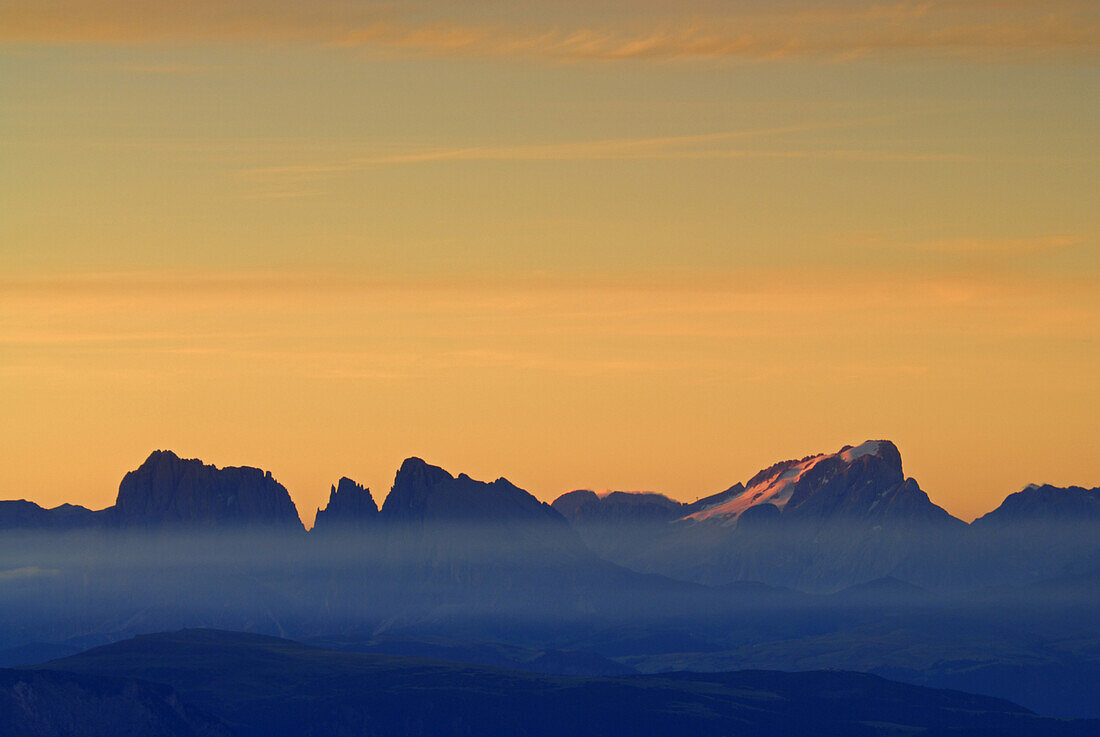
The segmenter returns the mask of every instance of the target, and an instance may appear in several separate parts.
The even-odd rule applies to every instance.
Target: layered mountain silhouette
[[[588,523],[597,521],[615,523],[668,522],[682,517],[689,506],[655,492],[627,492],[615,491],[601,496],[591,490],[577,490],[558,497],[552,504],[553,508],[572,522]]]
[[[654,492],[628,492],[616,491],[601,495],[589,490],[578,490],[566,493],[554,500],[552,507],[566,518],[581,535],[587,545],[603,557],[631,567],[638,558],[644,558],[656,541],[664,541],[673,531],[672,523],[684,517],[689,506]]]
[[[889,575],[927,586],[1012,582],[1018,570],[1026,580],[1087,570],[1100,556],[1100,546],[1085,542],[1100,518],[1100,490],[1030,485],[969,527],[932,502],[914,479],[905,477],[899,450],[887,440],[872,440],[840,450],[777,463],[719,493],[685,504],[654,492],[568,492],[548,505],[505,479],[484,483],[411,457],[403,462],[380,510],[371,492],[345,477],[332,487],[326,508],[318,510],[313,533],[405,549],[440,561],[458,552],[467,561],[475,548],[489,555],[495,545],[514,545],[582,559],[587,548],[602,558],[632,570],[707,584],[749,580],[813,591],[827,591]],[[47,510],[25,500],[0,502],[0,529],[54,531],[91,529],[156,530],[182,529],[302,532],[303,527],[290,495],[269,473],[252,467],[216,467],[160,449],[122,480],[115,505],[97,512],[69,504]],[[1068,524],[1078,531],[1043,549],[1041,526]]]
[[[975,528],[988,529],[1002,528],[1020,524],[1030,524],[1038,522],[1100,522],[1100,487],[1089,489],[1074,486],[1062,488],[1049,485],[1032,484],[1020,491],[1009,495],[998,508],[975,520],[972,524]]]
[[[124,475],[114,506],[95,511],[68,503],[49,510],[26,500],[0,501],[0,529],[43,529],[60,530],[102,526],[121,528],[170,528],[174,527],[304,529],[288,491],[272,477],[272,472],[250,467],[219,468],[196,459],[183,459],[170,451],[156,450],[138,468]],[[503,478],[487,483],[474,480],[462,473],[457,477],[416,457],[402,463],[383,508],[379,509],[369,490],[344,477],[332,487],[326,508],[318,510],[315,527],[318,532],[365,530],[380,522],[420,526],[444,523],[513,524],[545,524],[565,528],[565,519],[548,505]]]
[[[396,476],[393,486],[382,507],[382,514],[387,521],[415,525],[421,525],[442,522],[457,523],[474,522],[478,523],[497,522],[543,523],[565,527],[565,520],[547,504],[503,478],[487,483],[473,480],[464,473],[454,478],[444,469],[430,465],[418,458],[409,458],[403,462]]]
[[[100,523],[103,519],[103,511],[93,511],[79,505],[63,504],[54,508],[44,508],[35,503],[24,500],[0,501],[0,530],[45,530],[60,531],[86,528]]]
[[[601,559],[589,549],[565,519],[550,506],[502,477],[487,483],[462,474],[455,476],[416,457],[404,460],[370,531],[323,534],[334,522],[326,520],[315,536],[322,561],[336,556],[342,567],[339,577],[320,572],[325,581],[321,594],[339,627],[350,628],[368,612],[377,617],[385,631],[431,623],[436,634],[504,636],[501,628],[515,627],[517,621],[532,629],[557,627],[581,612],[610,612],[625,604],[634,607],[659,588],[685,588],[681,582],[655,580]]]
[[[553,506],[578,524],[600,521],[681,521],[687,523],[709,522],[731,527],[750,509],[767,505],[783,512],[785,518],[825,521],[829,519],[911,521],[954,524],[946,511],[932,503],[914,480],[904,478],[899,450],[890,441],[869,441],[857,447],[846,446],[836,453],[816,455],[797,460],[783,461],[761,471],[747,482],[689,504],[678,503],[659,494],[614,492],[601,497],[590,491],[571,492],[556,499]]]
[[[721,734],[886,736],[898,734],[1083,735],[1094,733],[1095,721],[1046,719],[1003,699],[905,685],[866,674],[834,671],[792,673],[749,671],[730,673],[673,673],[605,678],[550,676],[437,660],[331,651],[273,637],[204,630],[187,630],[139,637],[14,673],[14,678],[90,683],[103,678],[106,684],[153,682],[180,695],[180,711],[211,714],[241,737],[295,735],[499,735],[717,735]],[[144,733],[121,719],[112,734],[125,737]],[[32,731],[20,734],[35,736],[50,732]]]
[[[920,683],[1006,696],[1062,715],[1092,715],[1095,702],[1096,583],[1100,568],[1094,489],[1029,487],[971,526],[949,516],[904,474],[898,449],[886,440],[774,464],[742,483],[688,505],[653,493],[571,491],[549,506],[507,480],[479,481],[411,457],[402,464],[380,509],[370,491],[346,477],[335,484],[312,532],[305,534],[288,492],[269,473],[253,468],[219,468],[159,450],[122,481],[117,504],[99,512],[65,505],[50,511],[26,501],[0,503],[0,652],[23,664],[28,652],[54,653],[141,633],[196,626],[270,633],[364,648],[398,648],[406,654],[460,653],[487,663],[547,672],[612,672],[609,661],[642,671],[755,667],[857,669]],[[510,662],[496,644],[508,642]]]
[[[986,569],[1000,568],[1012,572],[1014,577],[1034,580],[1055,576],[1076,576],[1100,569],[1100,488],[1060,487],[1033,484],[1008,496],[998,508],[974,520],[971,526],[978,549],[976,555]]]
[[[827,590],[892,574],[930,584],[947,583],[938,564],[958,552],[968,526],[931,502],[914,479],[904,477],[899,450],[890,441],[874,440],[833,453],[780,462],[755,474],[748,482],[690,504],[679,504],[659,495],[614,493],[599,497],[589,492],[572,492],[556,499],[554,506],[565,513],[590,546],[608,558],[628,567],[711,584],[750,580],[814,590]]]

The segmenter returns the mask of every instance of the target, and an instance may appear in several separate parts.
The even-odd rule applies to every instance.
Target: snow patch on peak
[[[782,481],[797,477],[798,477],[804,472],[802,467],[799,465],[782,472],[776,479],[778,481]]]
[[[822,454],[813,456],[784,468],[748,487],[735,497],[725,502],[688,515],[687,519],[698,521],[714,518],[725,518],[730,525],[749,507],[761,504],[772,504],[782,509],[794,493],[794,487],[807,472],[823,460],[833,456]]]
[[[750,507],[762,504],[771,504],[783,510],[794,493],[795,487],[811,469],[823,461],[836,458],[846,464],[850,464],[866,456],[876,456],[888,459],[894,446],[888,441],[871,440],[854,447],[847,447],[836,453],[810,456],[801,460],[783,462],[763,471],[751,480],[750,485],[737,495],[688,515],[685,519],[696,521],[715,519],[726,525],[733,525],[741,514]]]
[[[868,441],[860,445],[844,451],[840,454],[841,459],[847,463],[851,463],[860,458],[867,455],[874,455],[878,454],[881,448],[881,441]]]

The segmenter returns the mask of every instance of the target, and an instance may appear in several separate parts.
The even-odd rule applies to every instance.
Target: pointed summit
[[[379,510],[369,490],[346,477],[342,477],[336,485],[332,486],[327,506],[323,509],[318,509],[313,532],[347,531],[363,529],[377,522]]]
[[[382,513],[387,520],[408,522],[415,521],[422,521],[426,515],[429,503],[437,488],[454,481],[453,477],[440,467],[430,465],[418,457],[411,457],[403,461],[395,477],[394,483],[383,504]]]

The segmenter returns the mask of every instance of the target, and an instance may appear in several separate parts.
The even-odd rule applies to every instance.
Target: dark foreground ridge
[[[94,700],[99,678],[164,684],[157,697],[171,701],[173,690],[181,702],[175,713],[208,714],[228,725],[238,737],[321,735],[420,735],[436,737],[476,735],[602,735],[831,735],[860,736],[904,734],[924,735],[1096,735],[1100,721],[1046,719],[1001,699],[906,685],[865,674],[821,671],[798,673],[754,671],[591,678],[541,675],[451,662],[392,656],[335,652],[273,637],[209,630],[184,631],[143,636],[51,662],[30,671],[7,671],[0,699],[22,714],[16,683],[38,678],[65,683],[64,673],[79,673],[85,699]],[[144,733],[122,715],[113,733],[119,737]],[[218,734],[216,722],[203,722],[206,732],[164,731],[155,734]],[[116,693],[120,680],[104,680],[103,693]],[[54,733],[40,730],[19,732],[27,737]]]
[[[177,694],[168,686],[133,679],[50,671],[0,670],[0,737],[83,737],[87,735],[113,735],[127,737],[232,737],[232,732],[219,721],[182,702]]]

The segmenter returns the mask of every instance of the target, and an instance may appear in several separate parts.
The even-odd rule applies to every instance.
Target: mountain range
[[[580,527],[601,523],[622,524],[670,523],[677,527],[700,525],[734,528],[743,517],[769,519],[778,511],[783,519],[821,522],[833,520],[960,526],[964,524],[930,501],[914,479],[904,477],[899,449],[890,441],[876,440],[770,466],[746,481],[692,503],[680,503],[656,492],[612,492],[601,494],[586,490],[567,492],[547,505],[502,478],[487,484],[460,474],[456,477],[415,457],[405,460],[381,509],[369,491],[346,476],[333,485],[327,506],[318,510],[316,528],[346,525],[358,528],[380,519],[391,521],[527,519],[533,515],[557,519],[547,506]],[[99,524],[121,527],[196,526],[203,527],[269,526],[304,529],[288,491],[267,472],[247,466],[218,468],[195,459],[184,459],[167,450],[158,450],[122,479],[115,505],[96,512],[70,503],[48,510],[26,500],[0,501],[0,529],[35,528],[68,529]],[[975,520],[974,525],[985,528],[1040,519],[1100,519],[1100,490],[1033,484],[1008,496],[998,508]]]
[[[812,591],[827,591],[887,576],[935,587],[1032,580],[1090,566],[1100,555],[1100,543],[1088,541],[1100,520],[1100,490],[1032,485],[1007,497],[1000,507],[968,525],[932,502],[916,481],[904,475],[899,449],[889,441],[875,440],[829,452],[773,464],[748,480],[688,505],[656,493],[572,491],[547,504],[503,478],[486,483],[410,458],[403,462],[381,509],[369,491],[345,476],[332,488],[327,506],[318,511],[312,535],[371,536],[395,543],[412,528],[476,526],[486,546],[504,538],[579,555],[583,546],[605,560],[632,570],[712,585],[748,580]],[[258,530],[303,533],[304,528],[288,491],[268,472],[248,467],[219,468],[160,449],[122,479],[115,505],[99,512],[68,504],[49,510],[23,500],[0,502],[0,530]],[[1050,542],[1034,530],[1054,523],[1073,530]]]
[[[888,441],[869,441],[855,447],[847,446],[834,453],[781,462],[759,472],[749,481],[690,504],[679,504],[655,495],[634,496],[614,493],[601,497],[577,491],[555,500],[554,506],[565,513],[590,546],[611,560],[632,568],[710,584],[750,580],[811,590],[830,590],[861,581],[892,575],[926,585],[952,584],[957,567],[940,565],[966,542],[967,525],[931,502],[914,479],[904,477],[899,450]]]
[[[1096,490],[1032,486],[1012,495],[997,511],[968,525],[938,508],[903,470],[897,447],[886,441],[873,441],[773,465],[744,482],[688,505],[654,493],[570,491],[548,505],[503,478],[484,483],[411,457],[402,464],[381,506],[370,492],[347,477],[334,484],[312,530],[305,531],[285,487],[259,468],[217,468],[160,450],[122,480],[117,504],[98,512],[68,505],[48,511],[26,501],[0,502],[0,665],[26,664],[144,633],[199,627],[280,635],[352,652],[445,657],[527,671],[582,675],[755,668],[860,670],[912,683],[1004,697],[1047,714],[1100,717],[1099,600],[1095,595],[1100,569]]]
[[[267,472],[251,467],[234,467],[218,468],[196,459],[182,459],[170,451],[156,450],[138,468],[126,474],[120,484],[115,505],[95,511],[67,503],[49,510],[24,500],[0,501],[0,529],[42,529],[61,530],[99,527],[121,529],[154,529],[178,527],[207,528],[279,528],[291,531],[304,531],[296,508],[286,489]]]

